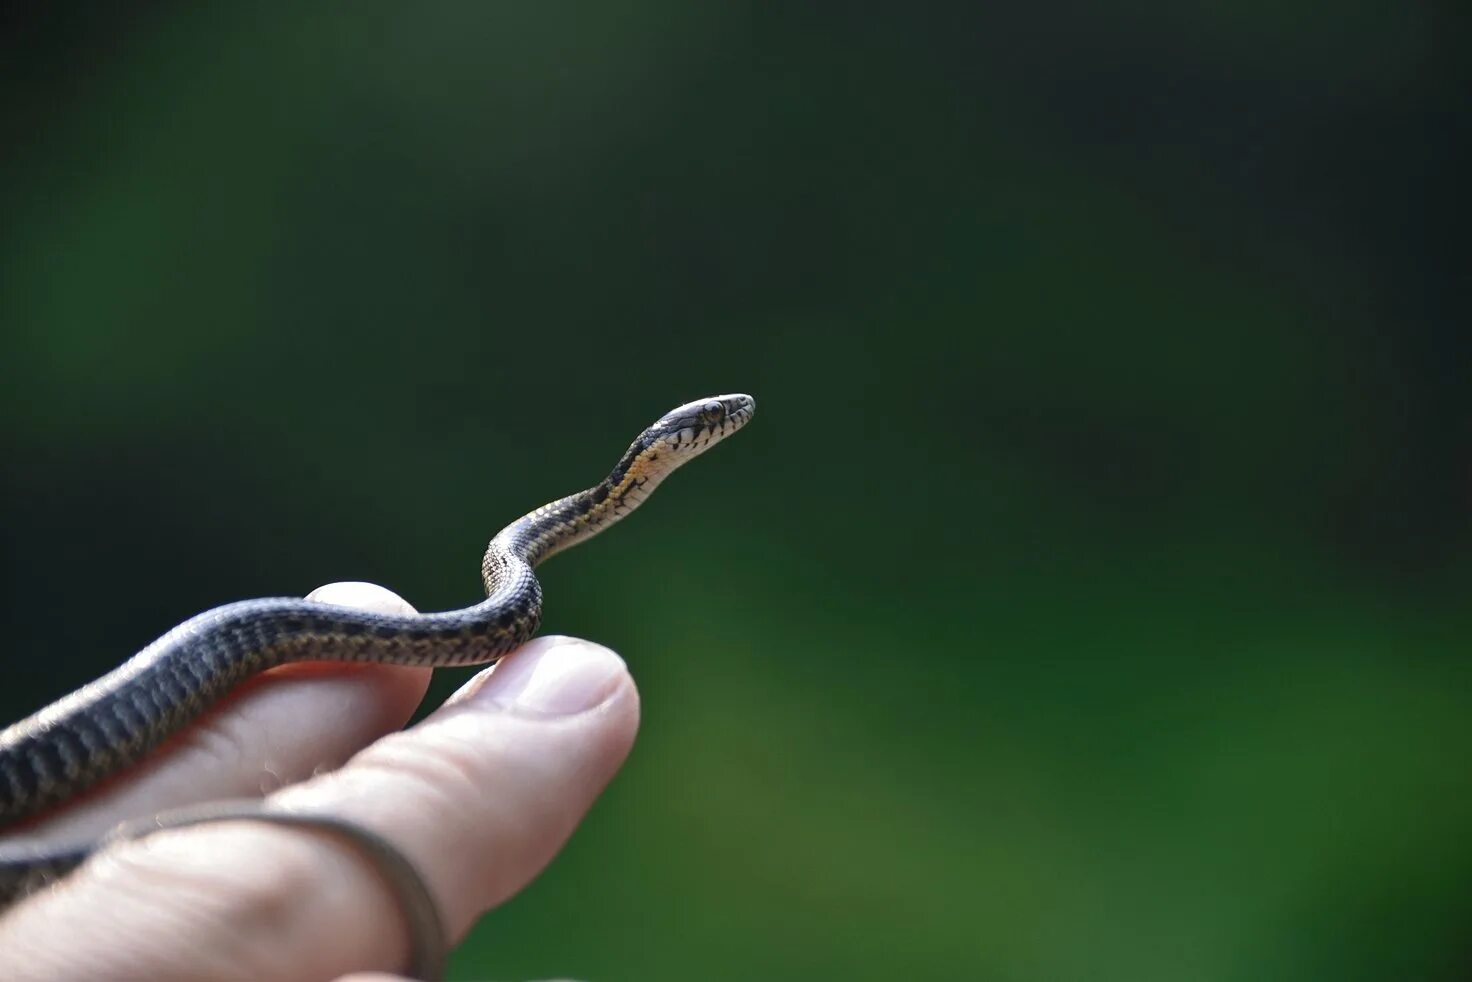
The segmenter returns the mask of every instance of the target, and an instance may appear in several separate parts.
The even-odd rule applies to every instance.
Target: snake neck
[[[487,594],[494,597],[519,560],[532,568],[559,552],[580,543],[617,523],[639,506],[684,459],[673,453],[654,436],[646,433],[632,444],[610,474],[595,486],[541,506],[505,528],[491,542],[481,569]]]

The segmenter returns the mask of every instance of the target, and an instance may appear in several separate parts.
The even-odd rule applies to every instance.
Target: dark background
[[[629,526],[546,567],[547,629],[595,637],[626,655],[644,691],[645,725],[630,764],[547,875],[480,925],[455,962],[460,976],[614,979],[1453,979],[1472,969],[1472,679],[1466,210],[1468,69],[1451,4],[1289,3],[346,5],[9,6],[0,25],[0,362],[5,554],[0,712],[13,719],[108,668],[186,615],[233,598],[303,592],[338,578],[380,581],[425,610],[474,602],[482,542],[522,510],[595,481],[640,428],[677,402],[732,389],[758,396],[753,426],[672,481]]]

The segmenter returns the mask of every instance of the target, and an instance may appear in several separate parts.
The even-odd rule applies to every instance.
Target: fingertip
[[[625,661],[613,650],[590,641],[568,636],[550,635],[534,639],[509,655],[496,668],[480,673],[451,698],[450,704],[474,704],[536,716],[564,716],[582,713],[604,704],[620,689],[634,685]]]
[[[377,584],[359,581],[340,581],[319,586],[306,595],[305,599],[313,601],[389,615],[413,615],[419,612],[399,595]]]

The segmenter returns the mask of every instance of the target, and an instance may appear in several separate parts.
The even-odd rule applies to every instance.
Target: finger
[[[341,764],[356,751],[384,734],[403,727],[422,699],[430,677],[429,669],[346,663],[316,663],[271,670],[245,684],[223,703],[129,771],[63,809],[24,829],[23,835],[57,839],[95,837],[125,819],[206,800],[259,796]],[[316,589],[306,599],[392,614],[415,613],[406,601],[382,587],[365,583],[334,583]]]
[[[424,876],[453,938],[461,937],[479,914],[522,888],[550,860],[628,753],[638,722],[638,696],[621,660],[607,649],[570,639],[543,638],[526,645],[493,673],[481,673],[445,706],[415,728],[381,739],[340,769],[274,795],[273,806],[300,812],[330,814],[359,823],[393,842]],[[401,970],[409,945],[396,901],[368,863],[329,836],[241,821],[178,830],[119,845],[101,854],[53,891],[18,906],[0,925],[0,978],[84,977],[106,957],[113,968],[157,980],[222,977],[320,979],[355,971]]]

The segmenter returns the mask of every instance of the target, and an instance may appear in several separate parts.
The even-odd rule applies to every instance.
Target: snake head
[[[613,499],[615,509],[634,507],[672,471],[744,426],[755,412],[755,400],[747,394],[727,394],[693,401],[678,407],[665,414],[639,435],[605,481],[589,491],[596,506],[601,506],[606,500]]]
[[[692,456],[740,429],[749,421],[755,410],[755,400],[749,395],[737,393],[716,396],[689,402],[667,413],[650,428],[650,434],[668,451],[685,453]]]

